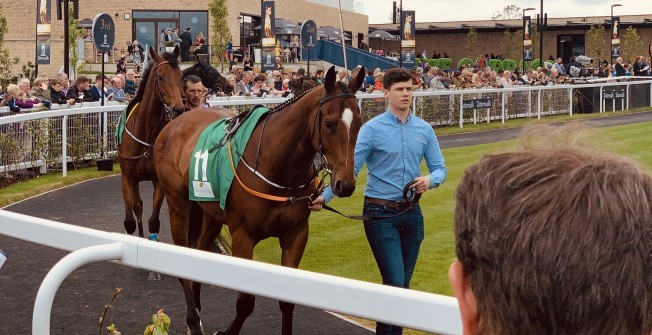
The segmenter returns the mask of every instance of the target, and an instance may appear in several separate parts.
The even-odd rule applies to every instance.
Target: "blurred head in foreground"
[[[591,132],[576,125],[562,127],[545,126],[526,128],[521,136],[523,148],[510,152],[487,155],[466,171],[458,188],[455,215],[456,260],[451,266],[449,275],[454,292],[458,300],[465,334],[587,334],[652,334],[652,177],[632,160],[608,153],[580,147],[576,144],[601,142],[586,135]]]

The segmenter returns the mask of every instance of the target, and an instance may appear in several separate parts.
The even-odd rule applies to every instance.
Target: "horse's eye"
[[[336,131],[336,127],[337,123],[331,120],[325,120],[324,123],[325,126],[329,131],[334,132]]]

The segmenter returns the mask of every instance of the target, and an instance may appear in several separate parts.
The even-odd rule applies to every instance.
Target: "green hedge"
[[[450,68],[452,63],[452,59],[448,58],[440,58],[439,60],[438,58],[439,68],[442,69],[448,69]]]
[[[502,68],[505,70],[509,71],[513,71],[516,69],[517,65],[517,64],[514,60],[508,59],[506,59],[502,61]]]
[[[459,60],[457,64],[457,68],[460,69],[462,66],[473,67],[475,64],[473,60],[469,58],[464,58],[460,60]]]
[[[501,60],[497,59],[490,59],[489,62],[489,66],[490,66],[492,70],[496,71],[500,69],[503,69],[503,63]]]
[[[529,61],[523,62],[521,59],[520,64],[520,69],[522,69],[525,71],[532,69],[535,69],[540,66],[541,63],[539,59],[535,59],[534,61],[528,62]]]

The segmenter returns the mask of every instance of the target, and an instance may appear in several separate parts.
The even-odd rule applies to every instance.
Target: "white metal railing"
[[[56,264],[44,279],[36,297],[32,325],[32,334],[50,335],[50,319],[53,300],[60,285],[68,275],[81,266],[92,262],[111,261],[134,268],[153,271],[173,276],[307,306],[440,334],[461,334],[462,330],[457,301],[451,297],[391,287],[252,261],[155,242],[129,235],[105,232],[0,210],[0,234],[34,243],[72,252]],[[11,253],[6,260],[11,263]]]
[[[601,112],[652,106],[652,81],[603,82],[575,85],[538,86],[515,86],[506,88],[480,89],[415,91],[411,110],[433,126],[460,126],[471,123],[506,122],[510,119],[541,117],[562,114],[572,115],[588,107],[589,111]],[[82,158],[96,158],[101,151],[112,153],[116,148],[113,130],[124,105],[73,108],[0,117],[0,173],[27,168],[40,168],[42,173],[50,166],[61,166],[63,176],[67,173],[67,161]],[[240,97],[221,98],[209,100],[209,104],[243,111],[260,104],[272,107],[284,102],[287,98],[269,97],[256,99]],[[356,94],[364,122],[386,111],[386,102],[381,92]],[[491,99],[490,107],[470,110],[465,108],[465,103],[481,99]],[[609,88],[623,90],[623,98],[607,99],[602,92]],[[595,96],[587,100],[586,94]]]

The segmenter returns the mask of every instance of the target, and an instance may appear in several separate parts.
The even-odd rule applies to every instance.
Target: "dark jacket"
[[[66,104],[67,102],[66,96],[65,95],[63,91],[58,92],[54,90],[51,89],[50,92],[50,98],[51,103],[60,104]]]
[[[131,80],[127,79],[126,78],[126,83],[124,89],[126,94],[128,94],[131,96],[135,96],[136,92],[135,82]]]
[[[97,101],[92,95],[87,92],[89,91],[78,91],[78,89],[76,85],[72,85],[69,89],[66,95],[66,99],[75,99],[76,102],[92,102]],[[79,96],[83,94],[83,99]]]
[[[623,65],[619,63],[616,63],[615,66],[616,75],[619,77],[621,76],[625,76],[626,74],[626,73],[625,69]]]
[[[101,100],[101,98],[100,89],[95,85],[88,89],[87,93],[93,97],[93,101],[97,101]]]

